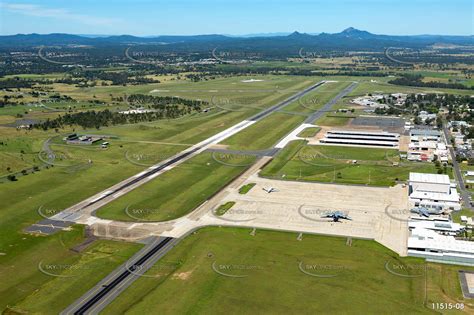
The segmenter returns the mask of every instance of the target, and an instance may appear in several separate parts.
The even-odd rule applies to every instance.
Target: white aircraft
[[[268,193],[276,192],[280,191],[279,190],[273,187],[263,187],[262,189]]]

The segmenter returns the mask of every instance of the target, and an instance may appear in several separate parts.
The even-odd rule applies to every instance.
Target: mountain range
[[[391,46],[402,47],[421,47],[436,44],[467,45],[474,45],[474,36],[420,35],[399,36],[391,35],[379,35],[349,27],[341,32],[329,34],[330,33],[311,34],[296,32],[285,34],[280,33],[236,36],[214,34],[206,35],[167,35],[142,37],[129,35],[100,36],[86,35],[78,35],[58,33],[48,34],[23,34],[0,36],[0,47],[16,47],[64,45],[90,45],[95,46],[110,45],[149,44],[172,45],[213,45],[237,47],[245,46],[254,48],[263,45],[276,48],[282,46],[298,46],[334,49],[338,48],[355,49],[359,48],[378,49]]]

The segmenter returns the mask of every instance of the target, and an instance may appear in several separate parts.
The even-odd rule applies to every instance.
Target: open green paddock
[[[250,229],[213,227],[199,230],[185,238],[144,275],[128,288],[104,310],[103,314],[143,314],[154,313],[177,314],[193,313],[200,314],[285,314],[289,313],[318,314],[435,314],[430,303],[443,302],[464,303],[464,313],[472,312],[474,305],[472,301],[462,297],[457,272],[460,267],[449,265],[427,264],[421,259],[403,258],[374,241],[353,239],[350,246],[346,245],[346,238],[309,235],[305,234],[301,241],[297,241],[297,233],[290,233],[260,230],[252,237]],[[456,311],[447,311],[446,314],[456,314]]]
[[[204,152],[183,163],[136,189],[122,196],[99,209],[96,214],[101,218],[126,221],[163,221],[175,219],[185,215],[193,210],[244,171],[255,161],[255,157],[244,155],[238,155]]]
[[[352,77],[354,80],[359,82],[358,86],[348,95],[355,97],[365,95],[369,93],[434,93],[438,92],[454,94],[467,95],[472,95],[472,90],[449,89],[439,88],[418,87],[404,86],[390,84],[387,82],[394,79],[394,77]]]
[[[53,84],[55,90],[79,100],[84,99],[89,99],[93,96],[100,100],[111,100],[110,95],[120,96],[134,94],[148,94],[156,96],[175,96],[210,101],[212,96],[224,96],[229,98],[242,97],[247,97],[244,95],[259,95],[262,97],[281,94],[287,92],[291,92],[295,93],[302,88],[309,85],[316,80],[310,77],[300,76],[251,75],[247,76],[235,76],[223,77],[197,82],[193,82],[185,80],[167,81],[160,83],[144,84],[140,85],[112,86],[78,87],[65,84]],[[251,79],[260,81],[246,82],[242,82]]]
[[[407,180],[410,172],[436,173],[437,169],[430,163],[423,163],[400,161],[398,151],[391,149],[367,148],[322,145],[314,146],[306,145],[303,141],[293,141],[261,171],[260,175],[266,177],[280,179],[309,181],[367,185],[382,186],[393,186],[396,182]],[[451,176],[451,169],[447,170]]]

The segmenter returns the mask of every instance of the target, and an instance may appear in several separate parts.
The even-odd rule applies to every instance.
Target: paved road
[[[448,129],[446,126],[443,126],[443,130],[446,142],[448,146],[450,153],[454,170],[455,172],[455,176],[457,181],[458,187],[461,193],[463,207],[467,209],[474,210],[474,207],[471,206],[469,197],[471,196],[470,192],[466,188],[464,180],[462,175],[462,171],[460,169],[459,164],[456,159],[456,155],[453,147],[450,143],[450,137]]]
[[[357,82],[352,82],[348,87],[343,90],[331,100],[327,103],[319,110],[316,111],[309,116],[305,121],[305,123],[312,123],[317,119],[318,119],[324,115],[324,113],[330,111],[335,104],[343,97],[350,93],[358,84]]]
[[[152,238],[150,243],[141,250],[126,262],[115,270],[63,311],[61,313],[62,315],[79,314],[97,314],[110,303],[122,292],[149,269],[162,257],[171,249],[176,245],[179,240],[169,237]]]
[[[279,150],[278,148],[274,148],[262,150],[238,150],[224,149],[214,148],[210,148],[205,151],[209,152],[213,152],[225,154],[245,155],[261,157],[262,156],[274,156]]]

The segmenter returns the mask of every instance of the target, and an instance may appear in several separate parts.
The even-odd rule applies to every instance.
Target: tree
[[[8,174],[7,179],[11,181],[16,181],[17,180],[15,175],[9,175]]]

